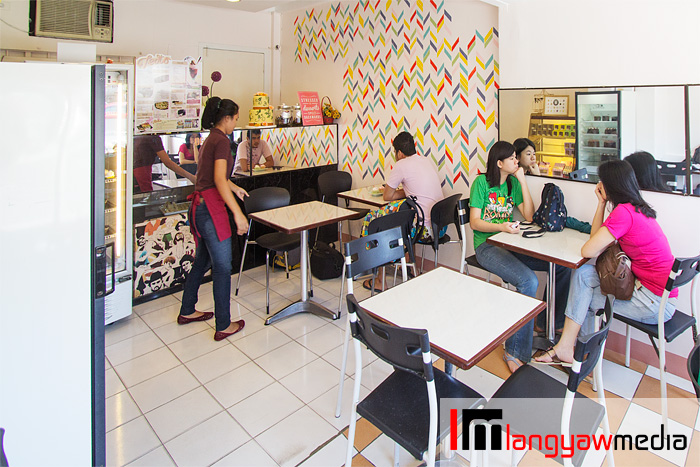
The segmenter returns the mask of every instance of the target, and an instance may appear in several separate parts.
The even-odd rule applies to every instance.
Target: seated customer
[[[274,166],[274,162],[271,150],[267,142],[261,139],[261,130],[250,130],[248,133],[248,139],[239,144],[237,148],[237,154],[233,172],[247,172],[250,170],[249,163],[249,155],[252,145],[252,159],[251,163],[253,167],[259,164],[261,158],[265,158],[264,166],[270,168]]]
[[[645,151],[638,151],[624,158],[632,167],[640,189],[667,192],[671,190],[665,184],[662,179],[654,157],[649,153]]]
[[[594,258],[604,251],[610,243],[617,240],[621,248],[630,257],[632,270],[638,281],[631,300],[614,300],[613,312],[649,324],[657,324],[660,302],[674,259],[667,239],[656,220],[656,213],[642,198],[634,171],[628,162],[619,160],[604,163],[599,168],[598,174],[601,180],[594,189],[598,201],[596,212],[593,219],[590,239],[582,246],[581,255],[587,258]],[[561,338],[554,347],[534,360],[541,363],[572,363],[576,340],[582,325],[586,324],[585,333],[591,333],[596,310],[604,308],[606,297],[600,292],[600,281],[594,265],[586,264],[574,271],[569,293],[565,324]],[[664,314],[664,320],[670,319],[674,315],[677,292],[675,288],[671,293]],[[608,201],[614,207],[604,222],[603,218]]]
[[[514,146],[504,140],[495,143],[489,151],[486,174],[478,175],[472,185],[470,195],[470,223],[474,233],[474,247],[477,259],[481,266],[516,287],[517,291],[534,298],[539,284],[535,271],[549,271],[549,262],[504,249],[486,242],[487,238],[499,232],[519,235],[520,231],[519,223],[513,222],[513,212],[516,206],[526,220],[531,221],[534,213],[534,205],[525,179],[524,170],[518,163]],[[532,352],[534,320],[531,320],[514,335],[506,340],[504,359],[511,372],[530,360]],[[555,275],[555,307],[556,315],[562,315],[565,308],[571,270],[563,266],[556,265]]]
[[[406,131],[397,134],[392,143],[397,163],[387,176],[383,196],[383,200],[392,201],[383,207],[368,213],[363,222],[362,236],[366,235],[369,223],[376,218],[398,211],[407,196],[415,196],[417,204],[421,207],[424,214],[424,228],[420,235],[424,238],[431,235],[430,222],[430,213],[434,204],[444,198],[439,177],[436,166],[431,160],[416,153],[414,138]],[[381,282],[376,282],[375,287],[381,290]],[[365,282],[366,288],[370,288],[368,280]],[[442,236],[446,232],[442,231],[436,235]],[[403,186],[399,189],[399,185]]]
[[[536,156],[536,151],[534,142],[527,138],[518,138],[513,143],[519,164],[524,170],[526,174],[541,175]]]
[[[185,143],[181,145],[178,152],[180,165],[197,164],[200,144],[201,146],[201,139],[199,133],[188,133],[185,139]]]

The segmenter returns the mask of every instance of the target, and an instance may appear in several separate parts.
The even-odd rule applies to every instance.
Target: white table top
[[[545,232],[543,236],[535,238],[525,238],[521,234],[512,234],[501,232],[488,238],[487,242],[501,247],[570,268],[577,269],[589,260],[581,255],[581,249],[585,242],[589,240],[590,235],[566,227],[562,232]],[[533,226],[533,231],[540,228],[537,226]]]
[[[545,309],[545,303],[484,281],[440,267],[363,301],[360,305],[379,318],[398,326],[428,330],[432,352],[442,357],[459,368],[467,369],[477,363],[524,324]]]
[[[194,184],[185,178],[182,179],[170,180],[164,179],[166,180],[153,180],[153,184],[168,188],[177,188],[191,186]]]
[[[372,189],[384,186],[379,184],[377,185],[367,186],[343,192],[337,194],[338,197],[362,203],[377,207],[381,207],[389,203],[391,201],[385,201],[382,194],[376,195],[372,194]]]
[[[316,227],[341,221],[355,216],[356,212],[353,211],[317,201],[314,201],[305,203],[287,206],[279,208],[249,214],[249,217],[284,233],[295,233],[311,229]]]

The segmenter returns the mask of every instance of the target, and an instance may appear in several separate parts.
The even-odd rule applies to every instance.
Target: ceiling
[[[311,8],[315,5],[328,3],[328,1],[310,0],[241,0],[237,2],[230,2],[226,0],[175,0],[181,2],[216,7],[226,9],[253,12],[275,11],[277,12],[288,11]]]

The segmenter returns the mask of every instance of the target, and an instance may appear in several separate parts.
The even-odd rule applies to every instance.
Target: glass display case
[[[598,182],[598,167],[601,163],[611,160],[620,159],[620,91],[608,91],[606,92],[576,92],[576,120],[578,131],[576,141],[577,169],[587,168],[589,181]]]
[[[547,116],[532,114],[530,118],[528,136],[535,144],[537,157],[542,174],[561,177],[573,170],[575,159],[576,122],[574,117],[564,116]]]
[[[132,168],[132,116],[133,100],[131,87],[133,67],[121,65],[106,65],[105,92],[105,198],[104,202],[105,216],[105,242],[108,246],[107,272],[108,282],[113,276],[115,292],[106,298],[105,307],[105,325],[131,314],[132,244],[132,206],[131,202]]]

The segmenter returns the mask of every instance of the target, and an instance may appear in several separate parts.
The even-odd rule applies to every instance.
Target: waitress
[[[233,166],[233,159],[227,134],[231,133],[235,127],[238,119],[239,107],[233,100],[213,97],[207,101],[202,117],[202,128],[212,130],[201,149],[195,186],[195,192],[188,198],[192,200],[189,214],[191,227],[197,246],[194,263],[186,279],[180,312],[177,320],[178,324],[184,324],[211,319],[215,314],[216,322],[214,340],[220,341],[243,329],[245,323],[242,319],[232,323],[230,315],[230,296],[232,265],[232,233],[227,209],[232,212],[238,235],[246,234],[248,227],[248,221],[234,198],[233,192],[241,199],[248,195],[245,190],[232,183],[228,177]],[[195,306],[198,296],[198,290],[205,273],[210,267],[212,270],[215,313],[195,311]]]

